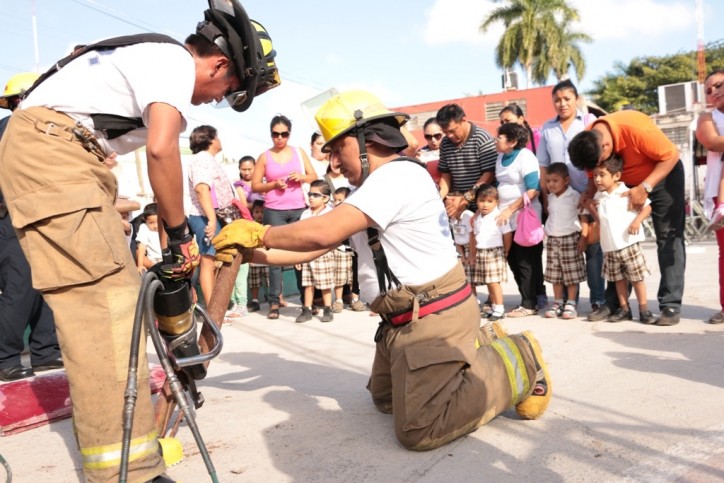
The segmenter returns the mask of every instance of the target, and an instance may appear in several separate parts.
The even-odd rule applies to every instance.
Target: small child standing
[[[151,203],[144,206],[143,217],[144,222],[139,226],[138,233],[136,237],[137,247],[137,266],[138,272],[142,274],[157,263],[162,262],[162,257],[160,241],[158,230],[158,224],[157,203]]]
[[[303,300],[302,312],[296,319],[297,323],[308,322],[312,317],[312,307],[315,288],[321,290],[324,307],[321,322],[330,322],[334,319],[331,306],[332,298],[332,290],[334,286],[335,258],[334,249],[309,262],[297,266],[302,272]],[[315,180],[310,185],[308,195],[310,207],[303,212],[300,218],[302,220],[329,212],[331,208],[328,204],[331,194],[330,186],[324,180]]]
[[[579,214],[579,206],[580,194],[571,187],[568,168],[565,163],[557,162],[551,164],[548,168],[545,181],[548,192],[548,216],[544,228],[547,238],[547,260],[544,279],[553,285],[554,303],[546,310],[544,317],[551,318],[573,319],[577,317],[576,302],[578,290],[578,284],[586,280],[586,268],[583,254],[587,245],[588,215]]]
[[[450,218],[449,220],[453,234],[453,239],[460,259],[463,265],[467,279],[472,284],[473,290],[476,294],[476,288],[473,282],[472,275],[475,265],[475,259],[471,259],[470,254],[470,236],[473,229],[472,222],[473,213],[468,210],[464,210],[458,218]]]
[[[259,295],[259,290],[263,285],[268,291],[269,283],[269,273],[268,266],[250,263],[249,265],[248,286],[251,293],[251,299],[247,305],[248,312],[255,312],[260,310]],[[251,211],[252,217],[257,223],[262,224],[263,220],[263,216],[264,204],[263,200],[255,200],[252,204]]]
[[[335,258],[334,292],[335,300],[331,310],[335,313],[341,312],[345,303],[345,294],[349,299],[349,308],[354,311],[363,311],[364,307],[357,294],[353,292],[354,276],[354,253],[347,239],[333,251]],[[333,206],[337,206],[343,202],[349,195],[352,191],[347,187],[340,187],[335,190],[333,194]]]
[[[513,237],[512,230],[508,222],[501,225],[497,223],[496,219],[500,212],[498,208],[498,193],[496,188],[488,184],[482,184],[477,192],[476,197],[477,210],[472,219],[472,232],[470,236],[470,247],[469,264],[473,266],[472,275],[472,285],[479,285],[486,284],[492,308],[491,312],[482,315],[492,321],[504,318],[504,308],[501,282],[507,282],[507,266],[506,259],[512,243]]]
[[[594,182],[598,190],[594,197],[597,204],[597,213],[600,223],[601,248],[604,253],[603,275],[606,280],[615,282],[620,308],[606,319],[610,322],[619,322],[625,320],[632,320],[632,312],[628,304],[628,280],[633,286],[639,306],[639,320],[645,324],[652,324],[657,320],[648,309],[644,278],[647,271],[646,262],[639,243],[645,239],[641,226],[642,221],[651,213],[650,202],[647,198],[645,205],[638,213],[629,209],[629,198],[621,195],[629,190],[624,184],[619,182],[623,166],[622,158],[614,155],[594,169]]]

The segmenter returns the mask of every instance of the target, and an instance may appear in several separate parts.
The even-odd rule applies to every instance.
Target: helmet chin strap
[[[370,168],[366,149],[366,145],[363,126],[363,114],[361,110],[356,110],[354,114],[357,121],[357,138],[359,146],[360,155],[359,157],[361,164],[361,176],[357,186],[361,186],[368,176]]]

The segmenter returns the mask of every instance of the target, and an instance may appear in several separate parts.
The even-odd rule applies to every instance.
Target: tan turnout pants
[[[134,312],[140,283],[114,202],[117,189],[115,177],[96,156],[89,153],[78,143],[68,128],[74,124],[68,116],[49,109],[35,107],[15,112],[0,143],[0,183],[22,248],[31,266],[34,287],[40,291],[53,311],[72,400],[74,425],[87,482],[110,482],[118,480],[122,434],[122,413]],[[144,331],[142,339],[139,367],[138,391],[130,452],[129,482],[148,481],[166,470],[159,453],[149,386]]]
[[[515,334],[497,342],[499,350],[495,350],[491,345],[479,345],[487,338],[480,335],[480,317],[478,303],[473,295],[462,303],[438,314],[432,314],[398,328],[387,325],[377,346],[368,388],[375,404],[380,411],[393,414],[396,436],[403,446],[412,450],[427,450],[436,448],[474,430],[531,394],[536,375],[535,362],[529,345]],[[440,293],[449,293],[466,283],[465,272],[459,263],[454,269],[438,279],[416,287],[414,293],[421,293],[434,288]],[[504,359],[500,353],[509,354]]]

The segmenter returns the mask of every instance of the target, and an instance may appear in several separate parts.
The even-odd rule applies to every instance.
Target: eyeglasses
[[[424,134],[424,137],[426,141],[429,141],[433,139],[434,138],[436,142],[442,139],[443,135],[442,133],[437,133],[435,134]]]
[[[309,198],[322,198],[328,196],[321,193],[315,192],[308,192],[307,194]]]
[[[289,131],[280,132],[272,131],[271,134],[273,138],[278,138],[280,137],[286,139],[289,137],[290,133]]]
[[[724,81],[720,81],[720,82],[715,83],[710,87],[705,90],[705,94],[708,95],[712,95],[714,91],[719,89],[720,88],[721,88],[724,83]]]

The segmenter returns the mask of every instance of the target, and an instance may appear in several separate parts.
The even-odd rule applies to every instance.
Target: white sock
[[[500,315],[504,313],[504,305],[502,304],[493,304],[492,307],[493,311],[496,315]]]

